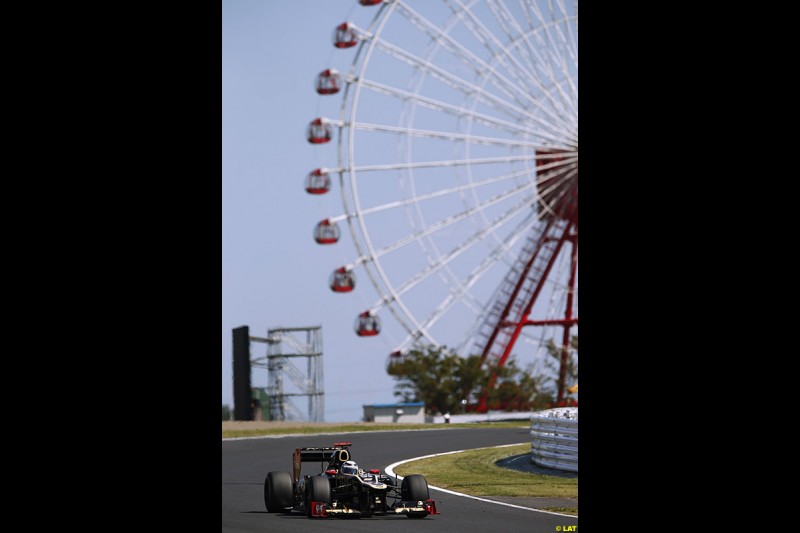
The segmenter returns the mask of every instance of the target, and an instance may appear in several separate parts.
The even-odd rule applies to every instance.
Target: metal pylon
[[[253,359],[251,363],[253,367],[265,368],[269,371],[267,393],[270,404],[270,420],[305,420],[313,422],[324,422],[324,388],[322,352],[322,338],[321,326],[303,327],[269,329],[267,339],[250,338],[267,343],[267,355],[263,358]],[[292,401],[292,397],[308,397],[308,411],[307,418]],[[305,375],[295,364],[296,358],[307,358]]]

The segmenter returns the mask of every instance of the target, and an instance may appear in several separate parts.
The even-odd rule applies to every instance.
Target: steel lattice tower
[[[322,352],[322,338],[321,325],[312,327],[302,327],[269,329],[267,339],[256,339],[267,343],[267,357],[252,360],[252,366],[267,369],[269,373],[267,390],[270,406],[270,420],[305,420],[313,422],[324,422],[324,388]],[[291,402],[291,397],[308,397],[308,414],[306,418],[300,409]],[[307,358],[305,375],[293,362],[294,358]]]

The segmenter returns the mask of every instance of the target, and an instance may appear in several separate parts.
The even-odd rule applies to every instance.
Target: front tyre
[[[419,474],[412,474],[405,477],[402,482],[401,489],[401,498],[405,501],[425,501],[430,498],[428,485],[424,476]]]
[[[312,502],[320,502],[330,505],[332,501],[331,497],[330,484],[329,479],[321,476],[311,476],[306,484],[307,490],[305,504],[305,508],[307,517],[312,517]]]
[[[424,502],[430,499],[428,484],[424,476],[419,474],[411,474],[403,479],[401,486],[401,498],[403,501]],[[425,518],[428,513],[419,513],[421,514],[411,513],[407,514],[408,518]]]
[[[293,503],[293,497],[292,478],[290,473],[286,472],[269,472],[266,478],[264,486],[264,501],[268,512],[284,512],[292,507]]]

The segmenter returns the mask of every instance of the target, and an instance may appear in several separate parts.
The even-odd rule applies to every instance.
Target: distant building
[[[414,402],[412,403],[389,403],[383,404],[363,405],[365,422],[388,423],[426,423],[424,402]]]

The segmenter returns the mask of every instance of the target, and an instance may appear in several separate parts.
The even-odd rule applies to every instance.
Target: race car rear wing
[[[308,447],[296,448],[293,455],[293,480],[296,484],[300,478],[301,464],[304,462],[326,462],[335,464],[339,464],[350,459],[349,452],[347,448],[353,444],[350,442],[337,442],[331,447]]]

